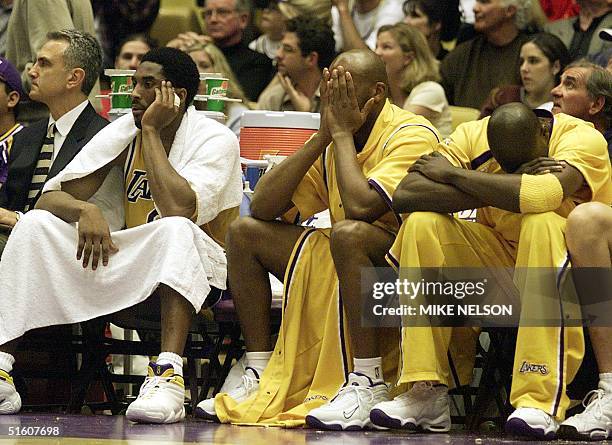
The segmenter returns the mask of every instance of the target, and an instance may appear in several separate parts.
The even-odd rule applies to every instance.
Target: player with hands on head
[[[435,148],[440,136],[426,119],[392,105],[388,100],[386,71],[383,62],[371,50],[353,50],[339,55],[323,73],[320,86],[321,104],[321,128],[296,152],[261,178],[257,185],[251,204],[251,217],[241,218],[231,226],[228,238],[228,264],[230,284],[246,344],[245,371],[231,372],[218,396],[199,403],[196,415],[225,422],[247,422],[274,425],[301,425],[305,422],[324,428],[339,429],[366,428],[370,426],[369,408],[357,391],[372,395],[368,403],[389,398],[382,370],[382,360],[377,343],[381,336],[374,329],[361,327],[360,300],[360,271],[362,267],[383,266],[385,254],[392,243],[400,221],[391,210],[390,199],[396,186],[414,161]],[[268,272],[285,281],[285,304],[279,337],[273,349],[270,334],[270,288]],[[331,214],[331,229],[306,228],[298,224],[327,208]],[[352,414],[344,418],[342,411]]]

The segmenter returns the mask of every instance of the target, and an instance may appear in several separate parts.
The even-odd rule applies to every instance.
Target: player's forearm
[[[513,212],[520,212],[520,199],[521,175],[515,174],[493,174],[457,168],[452,170],[448,178],[448,182],[467,194],[473,196],[477,197],[488,206],[495,207]]]
[[[196,213],[196,195],[186,180],[178,174],[169,161],[158,132],[156,130],[143,128],[142,134],[143,156],[152,197],[162,217],[175,216],[181,216],[192,219]]]
[[[41,195],[35,206],[36,209],[47,210],[59,218],[69,223],[74,223],[79,221],[81,213],[88,207],[96,205],[84,201],[78,200],[68,193],[61,191],[50,191]]]
[[[310,168],[319,157],[329,142],[317,133],[299,150],[263,176],[258,182],[250,205],[251,215],[255,218],[268,221],[273,220],[280,216],[290,207],[293,194],[301,181]]]
[[[357,161],[353,136],[349,133],[334,136],[334,154],[335,168],[338,184],[339,193],[342,201],[343,208],[346,218],[368,222],[373,222],[389,210],[382,197],[368,182]]]
[[[393,208],[398,213],[424,212],[425,211],[441,213],[451,213],[469,209],[479,208],[485,206],[482,201],[468,194],[449,184],[435,182],[416,171],[407,175],[399,184],[393,196]]]

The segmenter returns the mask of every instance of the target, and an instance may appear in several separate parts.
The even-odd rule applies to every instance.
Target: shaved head
[[[548,148],[539,119],[531,109],[522,103],[516,102],[503,105],[497,108],[490,117],[487,128],[487,136],[490,150],[504,171],[508,173],[513,173],[523,164],[541,156],[547,156]]]
[[[366,49],[354,49],[341,54],[331,63],[330,70],[339,66],[343,66],[351,74],[357,83],[367,82],[371,85],[377,82],[382,82],[388,84],[387,76],[385,66],[381,59],[373,51]]]
[[[362,108],[368,100],[380,91],[386,96],[388,81],[385,66],[381,59],[373,52],[368,49],[355,49],[343,53],[336,57],[329,68],[332,71],[340,66],[350,73],[353,79],[355,88],[355,92],[360,108]],[[384,103],[384,99],[380,105],[381,110]]]

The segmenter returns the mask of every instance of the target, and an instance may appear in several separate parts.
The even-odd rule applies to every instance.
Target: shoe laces
[[[140,390],[140,398],[150,398],[154,396],[161,388],[161,384],[169,382],[174,377],[151,376],[153,377],[147,377],[143,383]]]
[[[241,378],[242,378],[242,382],[240,387],[238,389],[244,388],[245,392],[246,392],[245,396],[248,397],[252,391],[256,390],[259,382],[259,379],[258,379],[247,374],[243,374]]]
[[[600,419],[603,415],[602,400],[604,397],[605,393],[603,389],[594,389],[589,392],[582,401],[582,405],[586,408],[582,414],[585,414],[593,409],[595,412],[595,418]]]
[[[349,394],[355,394],[355,397],[357,400],[358,407],[361,408],[364,403],[371,404],[374,400],[374,393],[370,386],[354,385],[348,385],[341,388],[336,396],[332,401],[332,402],[337,399],[342,395]],[[363,399],[367,398],[367,400]]]
[[[435,389],[431,383],[425,382],[416,382],[409,391],[403,393],[397,396],[396,399],[404,401],[411,399],[421,399],[428,398]]]

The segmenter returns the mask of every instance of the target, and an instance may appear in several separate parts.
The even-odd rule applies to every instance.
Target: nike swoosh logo
[[[357,405],[354,409],[349,412],[348,411],[344,411],[343,414],[345,419],[350,419],[354,413],[355,413],[358,408],[358,406]]]

